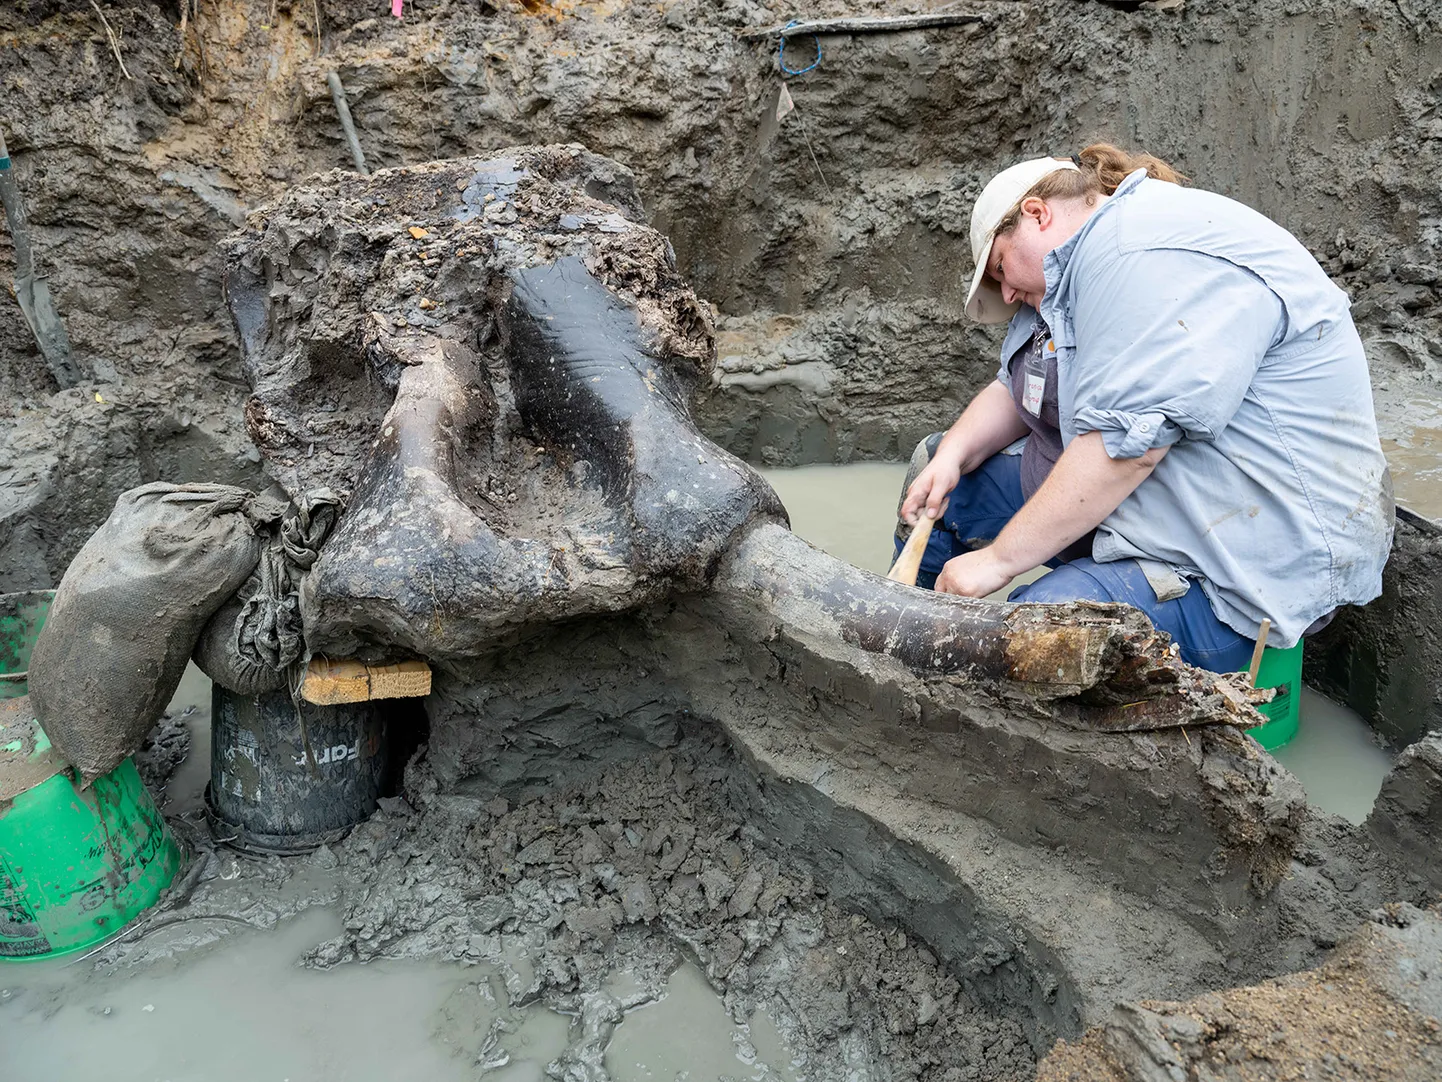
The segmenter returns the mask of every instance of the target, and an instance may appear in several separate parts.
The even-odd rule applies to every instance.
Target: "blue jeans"
[[[1185,596],[1168,601],[1158,601],[1140,566],[1133,560],[1098,563],[1087,555],[1076,559],[1047,561],[1054,570],[1033,583],[1018,587],[1009,594],[1008,601],[1050,603],[1089,600],[1130,604],[1147,615],[1155,627],[1168,633],[1179,646],[1183,661],[1212,671],[1229,672],[1246,668],[1255,644],[1217,619],[1199,583],[1194,580]],[[917,585],[931,590],[945,563],[961,553],[974,550],[992,541],[1023,504],[1019,455],[996,454],[960,480],[951,493],[949,505],[934,528],[922,560]],[[895,549],[899,553],[903,542],[898,538]]]

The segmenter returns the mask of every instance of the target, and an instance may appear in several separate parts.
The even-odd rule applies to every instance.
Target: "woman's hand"
[[[937,454],[912,483],[902,504],[901,518],[913,527],[923,513],[933,519],[939,519],[945,508],[948,496],[956,486],[962,474],[961,464],[939,450]]]
[[[1000,561],[992,547],[987,547],[962,554],[948,561],[935,582],[935,591],[975,598],[983,598],[1005,587],[1014,577],[1012,570]]]
[[[1029,429],[1018,413],[1010,388],[999,381],[992,381],[974,399],[942,439],[931,461],[911,485],[901,507],[901,519],[913,526],[922,514],[935,520],[941,516],[948,496],[964,473],[970,473],[993,454],[1027,433]]]

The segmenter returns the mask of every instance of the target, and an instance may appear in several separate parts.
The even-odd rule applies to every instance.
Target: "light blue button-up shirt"
[[[1057,349],[1060,427],[1065,444],[1081,433],[1099,431],[1112,458],[1137,458],[1153,447],[1171,447],[1151,475],[1099,526],[1092,554],[1100,562],[1131,558],[1155,559],[1200,582],[1218,618],[1244,636],[1256,638],[1262,618],[1271,618],[1270,646],[1292,646],[1311,624],[1340,605],[1377,598],[1394,528],[1391,483],[1377,435],[1368,370],[1346,297],[1291,234],[1245,205],[1216,194],[1153,180],[1133,173],[1068,242],[1046,256],[1043,312]],[[1037,314],[1025,306],[1013,320],[1003,348],[1003,366],[1031,332]]]

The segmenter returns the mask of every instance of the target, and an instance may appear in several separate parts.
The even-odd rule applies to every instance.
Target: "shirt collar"
[[[1110,198],[1095,212],[1087,220],[1077,232],[1063,244],[1047,254],[1043,263],[1046,291],[1043,303],[1043,315],[1051,322],[1051,312],[1074,251],[1102,217],[1109,213],[1117,202],[1132,192],[1147,176],[1146,169],[1139,168],[1128,175],[1117,187]]]

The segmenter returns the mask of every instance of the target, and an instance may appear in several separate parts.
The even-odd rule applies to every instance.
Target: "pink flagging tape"
[[[396,19],[401,19],[404,0],[391,0],[391,13]]]

